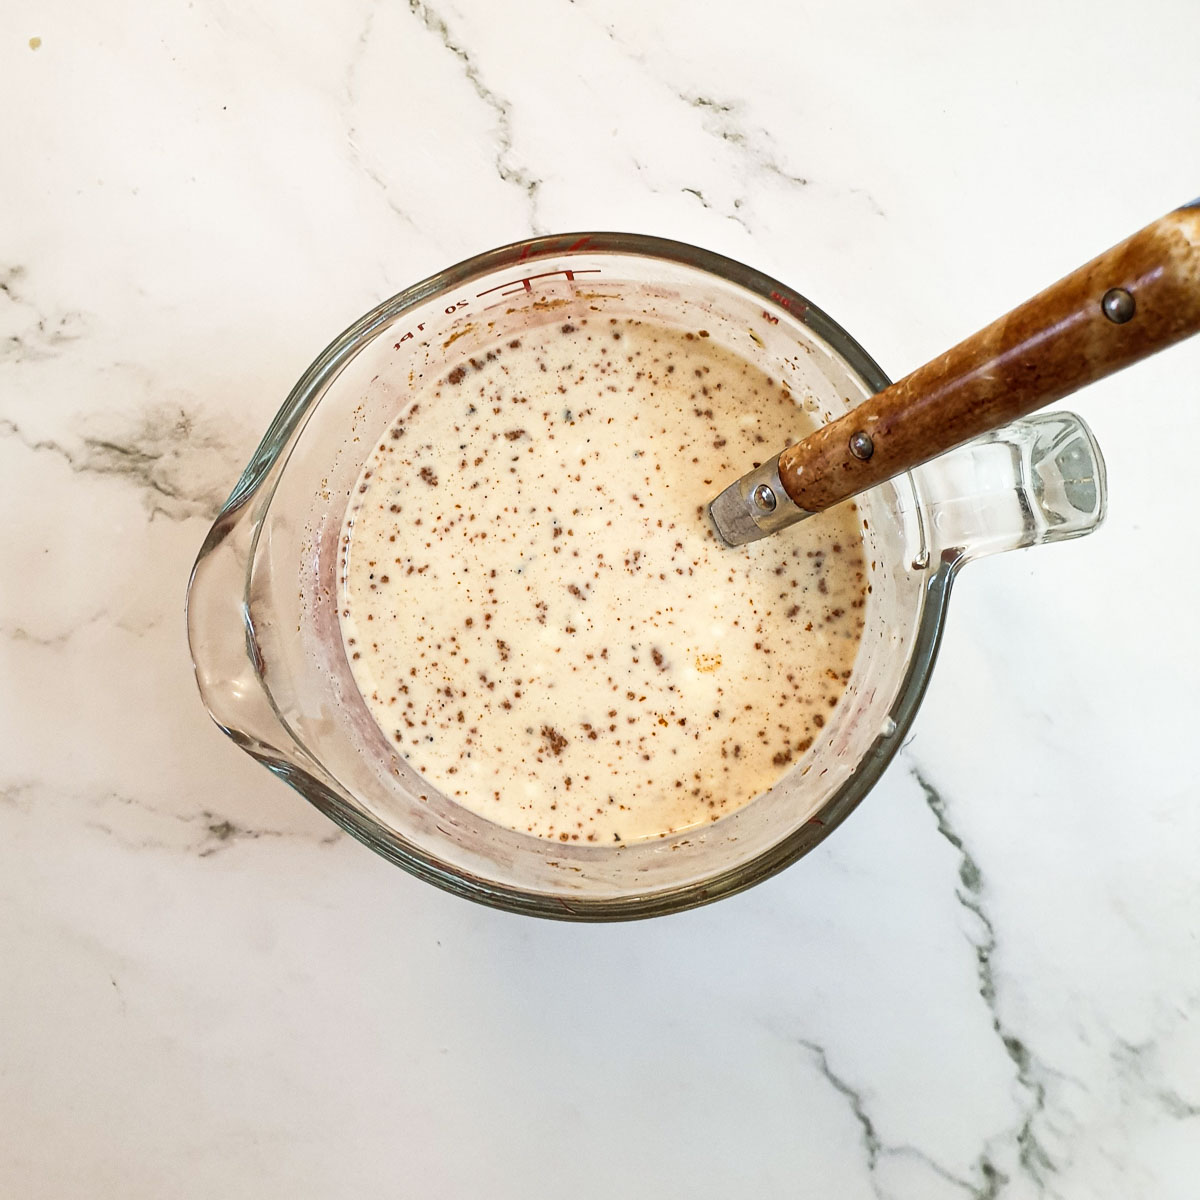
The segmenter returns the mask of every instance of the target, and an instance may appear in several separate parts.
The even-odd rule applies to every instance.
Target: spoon
[[[709,513],[719,537],[730,547],[756,541],[915,467],[979,435],[1017,419],[1200,331],[1200,198],[1160,218],[951,349],[738,479],[710,502]]]

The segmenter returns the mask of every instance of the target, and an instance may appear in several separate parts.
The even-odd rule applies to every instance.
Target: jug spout
[[[198,687],[208,712],[218,727],[249,753],[262,760],[275,760],[292,741],[262,685],[261,667],[247,609],[247,572],[254,524],[243,507],[230,500],[206,538],[194,566],[187,593],[186,612],[188,639]]]
[[[956,569],[972,559],[1012,549],[1078,537],[1094,531],[1105,518],[1107,499],[1104,461],[1093,434],[1081,417],[1069,412],[1048,412],[1008,425],[971,441],[914,471],[922,497],[927,537],[933,555]]]
[[[198,689],[211,718],[237,745],[302,794],[331,819],[369,845],[420,874],[422,865],[409,863],[403,850],[381,844],[372,821],[298,738],[288,720],[294,715],[280,710],[266,683],[271,669],[261,650],[248,592],[259,514],[253,510],[254,493],[239,498],[240,483],[206,538],[193,569],[186,600],[187,633]]]

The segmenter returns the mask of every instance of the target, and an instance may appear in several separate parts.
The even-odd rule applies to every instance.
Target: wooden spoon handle
[[[803,510],[818,512],[996,427],[1005,424],[1200,331],[1200,199],[1165,216],[1083,266],[974,335],[780,454],[779,477],[787,494]]]

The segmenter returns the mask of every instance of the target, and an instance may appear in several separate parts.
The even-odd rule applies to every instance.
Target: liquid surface
[[[427,781],[475,812],[514,829],[554,840],[608,844],[657,837],[716,821],[769,788],[820,737],[849,677],[863,629],[866,580],[857,510],[850,503],[745,548],[725,549],[711,533],[703,508],[715,491],[815,427],[788,393],[750,364],[709,339],[631,320],[591,319],[535,330],[458,367],[417,393],[369,457],[345,519],[340,562],[340,621],[355,681],[385,736]]]

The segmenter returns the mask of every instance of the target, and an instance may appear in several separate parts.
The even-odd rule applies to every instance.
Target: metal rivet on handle
[[[1133,297],[1130,292],[1122,288],[1113,288],[1105,293],[1101,301],[1101,307],[1104,314],[1111,322],[1118,324],[1126,323],[1134,316],[1136,305]]]
[[[760,484],[753,490],[752,498],[756,506],[764,512],[773,512],[777,505],[777,499],[772,489],[767,484]]]
[[[870,459],[874,451],[873,439],[864,431],[858,431],[851,435],[849,442],[850,452],[857,458],[864,461]]]

